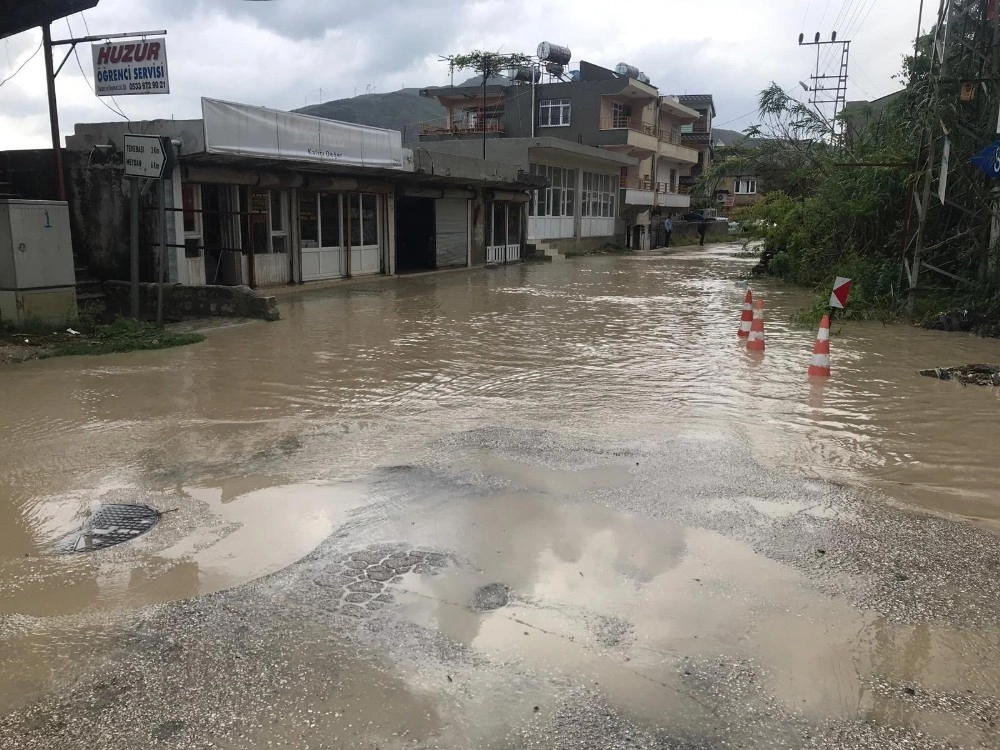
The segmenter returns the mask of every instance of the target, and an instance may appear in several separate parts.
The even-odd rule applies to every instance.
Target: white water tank
[[[74,263],[67,202],[13,199],[0,199],[0,320],[21,323],[31,319],[61,324],[76,317],[77,312]]]

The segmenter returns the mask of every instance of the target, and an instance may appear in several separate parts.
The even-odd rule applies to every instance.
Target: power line
[[[0,87],[1,87],[16,76],[38,53],[42,48],[43,44],[41,41],[39,45],[31,55],[12,73],[0,82]]]
[[[829,8],[831,0],[827,0],[826,5],[818,23],[817,26],[821,26],[824,19]]]
[[[97,96],[83,67],[75,43],[72,50],[84,81],[90,90]],[[98,101],[104,106],[115,114],[126,120],[130,120],[123,112],[108,105],[101,97],[97,97]],[[74,35],[69,20],[67,16],[66,21],[71,39]]]
[[[806,9],[803,16],[802,22],[800,26],[800,32],[803,32],[805,27],[805,21],[808,15],[809,10],[811,5],[811,0],[806,4]]]
[[[871,12],[874,8],[875,4],[875,0],[872,0],[872,2],[864,16],[861,21],[858,25],[856,32],[860,31],[860,30],[864,24]]]

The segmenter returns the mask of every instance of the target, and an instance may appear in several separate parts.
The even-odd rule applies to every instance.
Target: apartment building
[[[695,111],[698,116],[695,121],[684,124],[681,129],[681,144],[698,152],[697,161],[681,181],[681,185],[690,188],[707,168],[712,165],[714,158],[713,120],[715,115],[714,101],[712,94],[686,94],[675,97],[682,105]]]
[[[537,193],[529,207],[528,240],[560,247],[594,247],[614,241],[630,243],[648,227],[653,215],[684,211],[691,203],[682,181],[699,159],[698,151],[683,143],[683,129],[699,120],[699,113],[674,97],[664,96],[633,68],[620,73],[582,60],[568,75],[533,81],[531,72],[513,79],[498,78],[461,85],[424,89],[421,94],[435,99],[448,111],[445,121],[423,125],[418,146],[431,150],[481,155],[485,146],[486,158],[515,163],[530,172],[549,178],[551,187]]]

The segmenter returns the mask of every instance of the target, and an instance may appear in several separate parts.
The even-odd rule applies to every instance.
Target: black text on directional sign
[[[151,135],[144,135],[124,134],[124,172],[126,176],[159,179],[163,176],[165,157],[159,136]]]
[[[165,38],[110,42],[92,45],[95,91],[98,96],[113,96],[169,93],[169,82]]]

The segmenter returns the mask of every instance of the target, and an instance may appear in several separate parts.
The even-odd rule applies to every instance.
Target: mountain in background
[[[404,143],[418,140],[421,122],[436,122],[443,125],[447,119],[447,110],[439,105],[437,101],[419,96],[419,88],[405,88],[397,91],[383,94],[367,94],[310,105],[294,110],[296,112],[340,121],[402,131]]]
[[[712,133],[713,139],[716,144],[721,143],[725,146],[729,146],[742,141],[747,138],[742,132],[718,128],[713,128]]]

